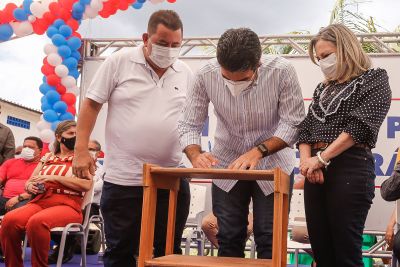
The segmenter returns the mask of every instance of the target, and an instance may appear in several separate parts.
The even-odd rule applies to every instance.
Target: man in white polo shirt
[[[77,139],[75,150],[74,172],[79,177],[87,177],[94,173],[95,165],[87,150],[89,138],[102,104],[108,102],[108,110],[106,126],[106,151],[104,183],[100,206],[105,222],[107,249],[104,255],[104,266],[136,266],[134,255],[137,255],[139,243],[143,193],[142,180],[143,163],[147,162],[166,167],[180,167],[182,156],[177,129],[177,121],[186,98],[186,90],[192,74],[188,66],[178,59],[182,38],[183,27],[179,17],[174,11],[162,10],[152,14],[149,20],[147,32],[143,34],[144,46],[120,51],[115,53],[106,59],[95,76],[82,106],[78,120]],[[154,256],[164,255],[168,205],[168,191],[158,190]],[[190,193],[187,181],[182,180],[178,200],[175,242],[175,253],[181,253],[180,246],[183,229],[188,215],[190,200]]]

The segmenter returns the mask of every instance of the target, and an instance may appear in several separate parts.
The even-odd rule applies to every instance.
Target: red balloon
[[[82,38],[81,34],[77,32],[73,32],[72,35],[74,37],[78,37],[76,38],[82,39]]]
[[[61,81],[61,80],[57,75],[53,74],[49,75],[47,77],[47,83],[51,86],[56,87]]]
[[[73,4],[77,1],[74,0],[61,0],[59,1],[63,8],[69,11],[73,10],[72,9]]]
[[[41,19],[38,19],[38,18],[32,23],[33,29],[33,30],[36,34],[41,35],[45,33],[48,27],[48,23],[47,25],[46,22]]]
[[[62,8],[59,13],[59,17],[65,21],[65,22],[69,20],[69,18],[70,20],[72,16],[71,12],[70,12],[66,9]]]
[[[56,68],[48,64],[44,64],[41,69],[41,71],[45,76],[49,76],[56,73],[54,71],[55,69]]]
[[[69,107],[68,105],[67,112],[69,112],[73,115],[75,116],[76,114],[76,109],[74,105],[70,105]]]
[[[52,14],[57,17],[59,16],[61,8],[60,7],[58,3],[54,2],[53,2],[49,4],[49,9]]]
[[[170,3],[175,3],[177,1],[175,0],[166,0]]]
[[[0,24],[4,24],[7,23],[7,22],[4,17],[5,15],[5,11],[4,13],[1,9],[0,11]]]
[[[62,84],[58,84],[57,86],[56,84],[56,91],[61,95],[65,94],[66,93],[66,89]]]
[[[5,7],[3,11],[3,20],[7,21],[5,22],[7,23],[15,20],[13,13],[14,11],[17,7],[18,6],[13,3],[8,3]]]
[[[128,9],[129,5],[127,2],[123,1],[121,1],[118,7],[119,9],[124,11]]]
[[[46,21],[49,25],[52,24],[53,24],[53,23],[56,19],[57,17],[53,14],[49,12],[47,12],[43,14],[43,20]]]
[[[76,101],[76,96],[74,94],[70,93],[66,93],[61,96],[61,100],[65,102],[68,106],[74,105]]]
[[[73,31],[77,31],[79,27],[79,25],[78,21],[77,21],[74,19],[69,19],[66,24],[71,27]]]

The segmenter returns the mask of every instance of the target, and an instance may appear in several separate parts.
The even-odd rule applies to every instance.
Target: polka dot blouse
[[[304,143],[312,144],[318,142],[322,142],[331,143],[343,132],[350,134],[356,143],[366,144],[373,149],[376,143],[379,130],[386,116],[391,104],[391,91],[388,80],[387,72],[383,69],[371,69],[360,76],[342,84],[331,83],[327,84],[320,83],[314,92],[313,100],[309,107],[308,114],[300,126],[299,144]]]

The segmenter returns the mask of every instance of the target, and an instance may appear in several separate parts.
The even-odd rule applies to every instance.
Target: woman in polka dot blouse
[[[375,147],[379,130],[389,109],[391,101],[391,92],[386,71],[382,69],[372,69],[370,60],[363,50],[355,35],[343,25],[333,24],[321,30],[311,41],[309,52],[312,61],[321,67],[325,80],[316,87],[306,119],[300,124],[299,148],[300,152],[300,172],[307,177],[305,185],[305,208],[310,241],[318,267],[338,267],[363,266],[361,249],[363,228],[374,194],[374,159],[370,149]]]

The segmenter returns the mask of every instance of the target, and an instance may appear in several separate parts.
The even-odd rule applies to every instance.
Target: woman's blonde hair
[[[61,136],[64,132],[69,130],[72,127],[76,127],[76,122],[72,120],[69,120],[59,123],[55,131],[55,136],[56,138],[53,145],[54,153],[55,154],[57,154],[61,152],[60,143],[57,139],[57,136]]]
[[[318,34],[312,39],[309,45],[309,55],[313,63],[317,64],[315,56],[315,45],[320,40],[328,41],[333,43],[337,49],[336,55],[337,59],[336,71],[334,77],[330,77],[328,81],[347,81],[362,74],[371,67],[371,62],[368,56],[364,51],[360,43],[354,33],[348,28],[342,24],[332,24],[320,30]]]

